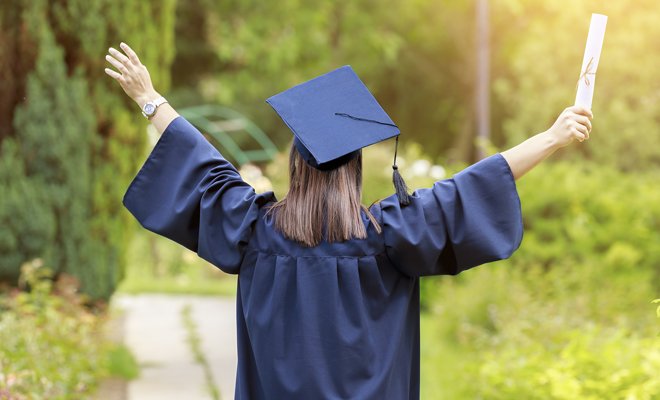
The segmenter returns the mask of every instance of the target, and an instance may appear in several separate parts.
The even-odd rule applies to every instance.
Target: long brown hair
[[[361,204],[362,188],[362,157],[360,153],[347,163],[337,168],[327,171],[317,170],[306,163],[296,148],[292,144],[289,159],[289,190],[285,198],[273,205],[268,212],[275,220],[275,227],[287,238],[308,247],[314,247],[324,239],[329,242],[339,242],[352,239],[366,239],[367,231],[360,212],[365,213],[377,231],[381,233],[381,227],[368,209]]]

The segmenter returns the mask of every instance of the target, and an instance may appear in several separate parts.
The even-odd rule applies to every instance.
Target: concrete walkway
[[[124,330],[124,342],[132,351],[141,367],[140,377],[128,384],[128,400],[181,400],[204,400],[213,399],[204,371],[203,365],[196,361],[189,340],[190,328],[184,324],[183,308],[189,307],[191,318],[196,326],[196,333],[201,341],[200,346],[203,354],[211,369],[213,382],[219,390],[223,400],[233,399],[237,357],[236,348],[235,302],[233,298],[147,294],[131,296],[121,295],[113,300],[113,305],[125,311]]]

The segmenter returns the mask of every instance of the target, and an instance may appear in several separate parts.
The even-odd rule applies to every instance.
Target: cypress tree
[[[138,109],[103,72],[107,47],[126,41],[138,51],[143,62],[150,67],[152,77],[159,90],[166,91],[169,80],[169,66],[173,58],[174,0],[118,3],[109,0],[5,1],[0,7],[0,40],[5,58],[0,63],[3,90],[8,88],[6,100],[0,103],[0,229],[0,278],[15,282],[22,262],[39,256],[58,273],[65,272],[78,277],[83,291],[93,299],[108,299],[123,276],[125,248],[129,241],[133,223],[121,204],[122,195],[143,159],[146,121],[141,120]]]

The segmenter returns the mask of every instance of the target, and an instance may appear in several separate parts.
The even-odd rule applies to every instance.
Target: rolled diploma
[[[578,83],[575,105],[585,107],[591,110],[596,78],[596,73],[598,66],[602,48],[607,21],[607,16],[599,14],[592,14],[590,26],[580,75]]]

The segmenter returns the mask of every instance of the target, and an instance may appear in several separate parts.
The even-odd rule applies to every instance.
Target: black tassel
[[[409,195],[407,186],[396,165],[393,165],[393,182],[400,205],[406,206],[410,204],[411,200],[411,196]]]
[[[405,206],[409,205],[411,201],[411,197],[407,186],[403,178],[400,173],[396,164],[396,160],[398,148],[398,135],[396,138],[395,149],[394,162],[392,166],[393,170],[393,182],[399,202],[401,205]]]

